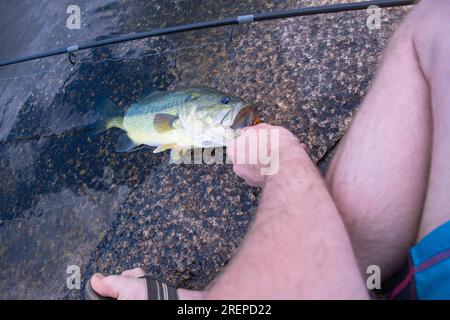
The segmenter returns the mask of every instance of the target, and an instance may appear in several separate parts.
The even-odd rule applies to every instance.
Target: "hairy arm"
[[[256,216],[242,245],[236,255],[208,292],[207,298],[218,299],[236,298],[269,299],[333,298],[364,298],[368,297],[358,270],[344,225],[319,173],[307,154],[295,137],[283,128],[263,125],[254,130],[280,130],[279,159],[279,171],[271,176],[263,176],[258,173],[259,166],[234,165],[234,170],[250,184],[260,186],[263,190]],[[231,152],[231,159],[238,148],[234,148]],[[246,152],[257,152],[250,147]],[[237,142],[245,137],[246,131]]]

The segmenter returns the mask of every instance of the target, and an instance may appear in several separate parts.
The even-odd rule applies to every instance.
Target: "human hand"
[[[276,175],[285,162],[297,158],[299,154],[305,154],[306,145],[300,143],[298,139],[289,131],[285,128],[266,124],[243,128],[241,135],[232,141],[227,148],[227,155],[232,160],[234,172],[251,186],[258,187],[263,187],[269,177]]]

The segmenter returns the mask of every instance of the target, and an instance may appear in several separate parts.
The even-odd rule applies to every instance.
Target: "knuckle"
[[[243,173],[243,169],[241,165],[238,165],[234,164],[233,166],[233,170],[235,173],[236,174],[239,176],[241,176]]]

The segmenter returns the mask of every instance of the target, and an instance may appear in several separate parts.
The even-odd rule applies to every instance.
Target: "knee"
[[[412,27],[412,33],[414,46],[423,71],[427,79],[430,83],[435,72],[437,68],[441,68],[443,62],[447,61],[450,53],[450,40],[447,35],[450,28],[450,1],[446,0],[422,0],[407,18],[408,22]]]
[[[421,0],[412,11],[408,17],[413,23],[416,28],[416,32],[425,31],[431,38],[435,35],[437,31],[448,26],[450,21],[448,17],[450,10],[450,1],[446,0]]]

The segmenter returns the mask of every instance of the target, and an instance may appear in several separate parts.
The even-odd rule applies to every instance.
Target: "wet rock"
[[[70,275],[66,273],[68,266],[82,266],[86,264],[92,251],[104,236],[106,230],[110,225],[118,206],[128,194],[129,190],[125,187],[120,187],[108,192],[100,192],[89,189],[84,196],[77,195],[68,189],[64,189],[56,193],[50,193],[42,196],[34,207],[24,213],[24,218],[16,219],[3,224],[0,236],[0,254],[2,261],[2,268],[0,268],[0,299],[55,299],[63,297],[68,291],[66,284],[66,278]]]

